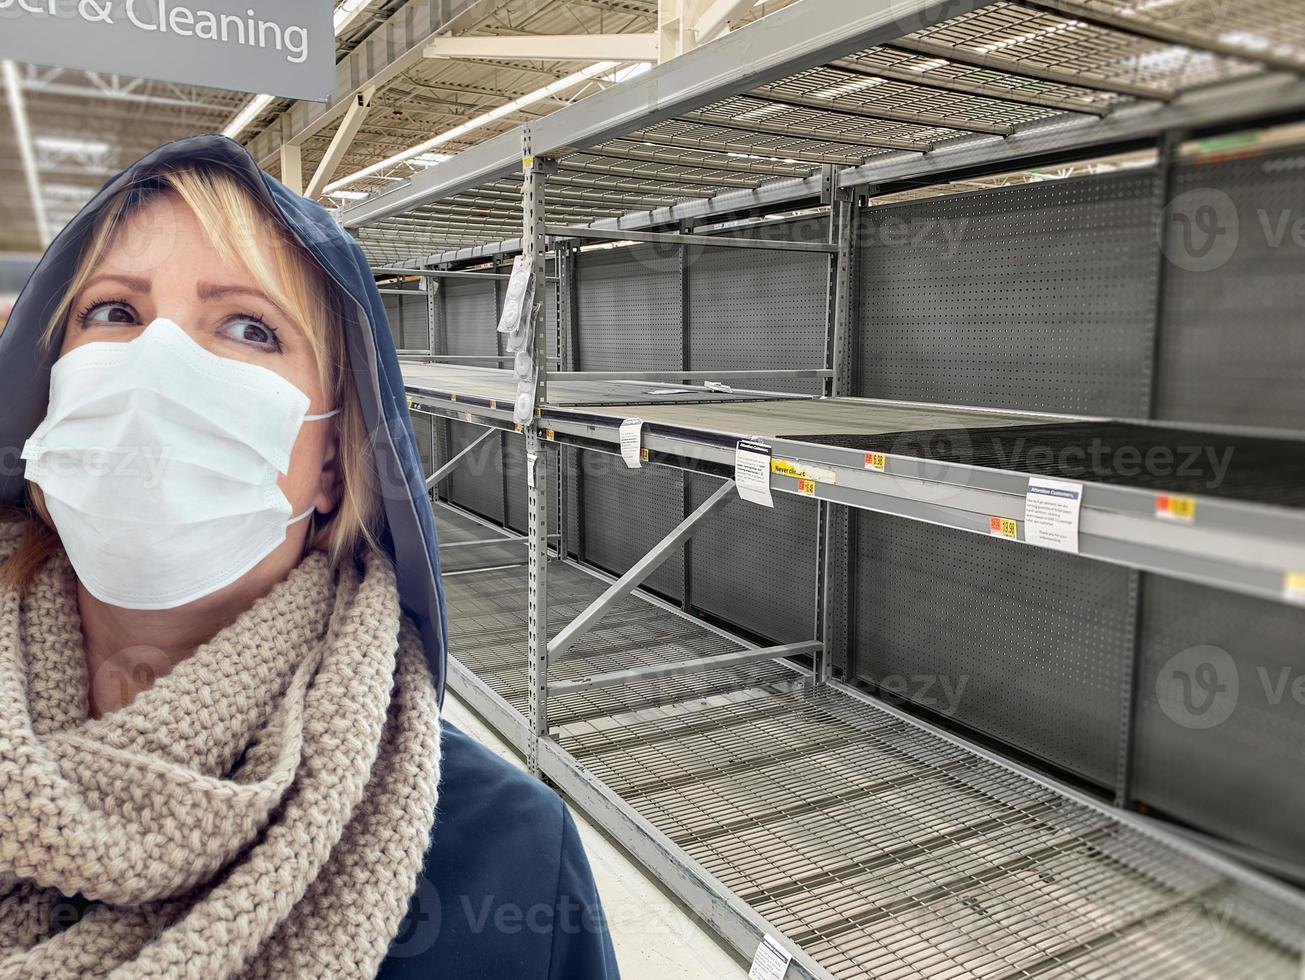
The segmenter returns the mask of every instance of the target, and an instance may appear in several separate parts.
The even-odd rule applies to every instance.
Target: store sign
[[[0,0],[0,58],[48,66],[103,72],[324,102],[333,92],[335,81],[335,46],[332,0],[193,0]]]

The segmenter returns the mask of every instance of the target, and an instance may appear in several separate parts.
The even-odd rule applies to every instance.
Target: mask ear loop
[[[340,414],[342,410],[339,408],[322,414],[305,416],[302,422],[310,422],[328,419]],[[290,519],[285,525],[287,529],[315,514],[317,508],[311,507],[301,514]],[[306,546],[310,551],[312,547],[312,542],[316,536],[316,528],[307,535]]]

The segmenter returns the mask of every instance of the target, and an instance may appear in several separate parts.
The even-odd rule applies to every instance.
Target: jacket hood
[[[383,545],[395,562],[402,606],[418,626],[442,703],[446,679],[447,643],[446,611],[433,513],[412,429],[399,366],[382,299],[362,249],[320,205],[296,194],[260,168],[243,146],[221,135],[202,135],[163,144],[107,182],[49,246],[19,296],[0,340],[0,391],[4,391],[0,425],[0,503],[19,503],[25,486],[21,449],[47,411],[50,368],[58,349],[43,355],[38,341],[73,272],[97,216],[114,194],[168,165],[202,162],[222,167],[243,181],[272,209],[353,302],[345,316],[346,348],[368,430],[384,508]]]

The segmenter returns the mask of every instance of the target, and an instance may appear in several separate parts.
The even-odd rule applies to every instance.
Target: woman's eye
[[[276,351],[280,349],[280,344],[274,329],[257,319],[246,317],[231,319],[223,328],[224,334],[232,339],[269,351]]]
[[[87,324],[110,325],[139,325],[139,320],[135,311],[129,304],[118,302],[105,302],[93,306],[83,317],[83,322]]]

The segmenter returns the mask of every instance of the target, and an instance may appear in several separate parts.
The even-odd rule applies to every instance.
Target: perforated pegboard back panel
[[[678,249],[666,249],[652,244],[624,248],[584,251],[576,257],[577,311],[580,339],[577,364],[583,370],[612,370],[636,367],[640,370],[672,370],[682,368],[681,299]]]
[[[669,467],[645,466],[638,469],[628,469],[619,457],[598,452],[582,452],[580,456],[586,560],[616,574],[625,573],[682,520],[683,488],[681,472]],[[681,598],[683,591],[683,550],[678,548],[646,581],[647,587],[674,599]]]
[[[452,472],[445,485],[448,497],[451,501],[493,521],[503,523],[505,518],[502,435],[488,439],[466,456]],[[449,423],[449,443],[450,457],[461,451],[484,432],[484,428],[467,423],[454,421]]]
[[[498,355],[496,283],[451,279],[445,283],[444,312],[446,320],[445,327],[449,354]]]
[[[857,512],[859,563],[856,575],[856,676],[1108,787],[1114,782],[1123,693],[1132,646],[1132,621],[1128,613],[1129,571],[1059,553],[867,512]]]
[[[1134,797],[1207,831],[1242,842],[1299,863],[1305,862],[1305,838],[1300,815],[1305,812],[1305,621],[1305,610],[1151,575],[1144,584],[1143,655],[1139,672]]]
[[[1300,231],[1302,197],[1305,193],[1305,149],[1298,147],[1239,159],[1210,163],[1185,163],[1175,167],[1166,227],[1164,312],[1158,346],[1157,411],[1160,418],[1286,428],[1305,431],[1305,330],[1301,330],[1301,310],[1305,308],[1305,240]]]
[[[779,643],[813,639],[814,630],[817,505],[811,500],[787,494],[775,495],[773,509],[738,500],[706,520],[693,539],[691,563],[691,605]],[[691,505],[696,507],[721,486],[720,479],[695,473],[691,478]]]
[[[696,246],[688,248],[690,366],[695,370],[720,370],[821,368],[825,366],[827,303],[830,256],[822,253],[779,251]],[[735,382],[740,387],[820,394],[822,381],[758,379]],[[800,241],[824,241],[825,223],[812,220],[785,224],[783,238]],[[767,235],[754,234],[750,237],[775,237],[781,233],[774,229]]]
[[[1145,172],[1043,182],[863,210],[859,226],[860,276],[859,395],[1080,414],[1140,416],[1148,412],[1148,375],[1155,304],[1154,177]]]

